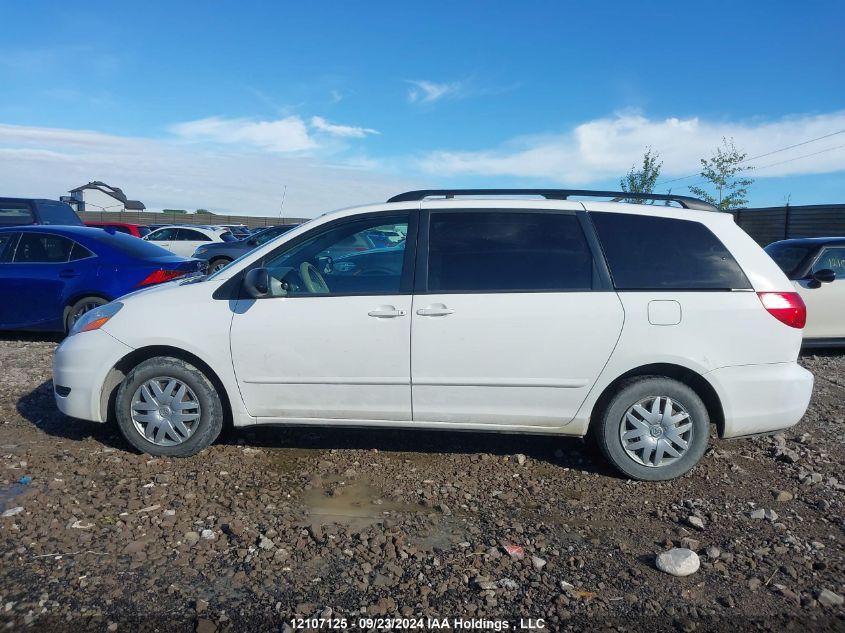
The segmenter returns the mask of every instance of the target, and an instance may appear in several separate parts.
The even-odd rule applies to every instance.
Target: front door
[[[412,330],[412,388],[414,421],[524,427],[559,427],[571,421],[610,355],[622,329],[623,311],[620,301],[594,260],[576,211],[582,207],[576,203],[560,203],[561,211],[497,209],[438,210],[434,202],[435,207],[421,217],[420,247]]]
[[[845,246],[825,247],[812,267],[811,273],[826,269],[834,270],[836,277],[832,283],[823,283],[816,288],[809,279],[794,282],[807,307],[807,321],[804,333],[805,339],[826,338],[845,338]]]
[[[347,262],[344,254],[335,259],[329,253],[339,253],[338,245],[352,241],[371,244],[365,237],[370,229],[407,229],[415,224],[416,211],[365,216],[339,220],[319,226],[270,252],[255,265],[269,269],[273,296],[259,300],[239,298],[232,323],[231,342],[233,362],[242,396],[249,413],[265,421],[306,419],[407,421],[411,420],[410,343],[413,261],[413,240],[396,246],[389,254],[401,254],[400,266],[367,265],[367,258],[383,261],[385,250],[374,247],[354,252],[354,263]]]

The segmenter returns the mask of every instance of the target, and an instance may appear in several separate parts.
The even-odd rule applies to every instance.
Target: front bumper
[[[99,329],[94,331],[81,333],[68,337],[57,347],[53,357],[53,375],[54,395],[58,409],[67,416],[98,422],[106,422],[107,412],[101,404],[102,387],[109,373],[118,361],[134,350],[108,334],[105,330]]]
[[[715,388],[721,400],[725,419],[723,437],[728,438],[759,434],[780,430],[793,426],[801,419],[807,410],[812,393],[814,380],[813,374],[800,366],[796,362],[726,367],[708,372],[705,376]]]

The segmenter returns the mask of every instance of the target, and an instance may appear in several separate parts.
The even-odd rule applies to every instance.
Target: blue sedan
[[[206,262],[179,257],[152,243],[119,233],[113,233],[97,228],[62,226],[22,226],[0,228],[0,329],[16,329],[67,332],[76,320],[87,311],[140,288],[203,272]]]

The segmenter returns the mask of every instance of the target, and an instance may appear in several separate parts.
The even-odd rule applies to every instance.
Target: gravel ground
[[[805,420],[782,435],[745,441],[714,441],[701,464],[689,475],[667,483],[634,483],[617,478],[585,442],[504,435],[350,430],[268,429],[232,432],[199,456],[178,461],[133,454],[114,428],[64,418],[53,405],[50,378],[51,339],[8,335],[0,342],[0,630],[290,631],[291,617],[346,618],[348,628],[377,629],[378,619],[409,618],[395,629],[429,628],[448,617],[451,630],[501,630],[505,619],[511,629],[544,621],[546,630],[767,631],[845,630],[845,483],[845,376],[845,355],[807,355],[801,362],[817,375],[815,396]],[[696,551],[701,568],[680,578],[657,570],[655,556],[676,546]]]

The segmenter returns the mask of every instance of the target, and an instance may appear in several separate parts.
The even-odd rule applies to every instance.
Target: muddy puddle
[[[448,549],[467,539],[466,518],[451,515],[447,516],[418,504],[405,503],[383,498],[383,493],[365,478],[351,481],[324,481],[305,492],[302,500],[309,520],[320,525],[335,524],[343,526],[353,531],[361,531],[390,519],[401,521],[410,533],[410,541],[423,550]]]

